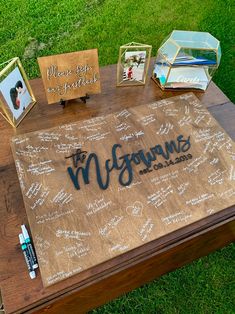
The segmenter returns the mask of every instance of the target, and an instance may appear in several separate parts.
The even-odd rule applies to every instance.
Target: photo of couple
[[[18,67],[16,67],[0,84],[0,91],[9,109],[12,114],[14,119],[16,120],[21,116],[24,111],[32,102],[32,98],[27,88],[23,78]]]

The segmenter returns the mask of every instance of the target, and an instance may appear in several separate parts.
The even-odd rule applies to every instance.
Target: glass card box
[[[158,51],[152,78],[163,90],[168,89],[197,89],[205,91],[209,84],[220,62],[221,56],[220,42],[210,34],[205,32],[183,31],[174,30],[162,44]]]

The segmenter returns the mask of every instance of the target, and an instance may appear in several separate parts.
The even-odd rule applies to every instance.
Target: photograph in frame
[[[127,51],[125,54],[125,59],[123,75],[123,80],[129,80],[142,81],[144,77],[144,71],[146,59],[146,51]]]
[[[22,66],[18,58],[15,58],[9,62],[9,63],[0,73],[0,92],[1,112],[2,116],[11,124],[16,127],[22,120],[32,107],[35,103],[35,99]]]
[[[145,84],[147,74],[150,60],[151,52],[151,46],[133,42],[120,47],[119,57],[117,69],[117,86],[143,85]]]

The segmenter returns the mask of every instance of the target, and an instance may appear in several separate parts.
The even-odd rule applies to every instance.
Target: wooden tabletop
[[[0,236],[0,287],[3,298],[4,306],[7,313],[19,312],[36,309],[47,304],[51,301],[59,300],[65,296],[93,283],[110,274],[116,272],[134,262],[148,253],[161,249],[168,244],[185,237],[226,219],[233,219],[234,208],[231,208],[192,225],[191,227],[180,230],[177,234],[171,235],[152,242],[145,246],[136,249],[81,273],[48,288],[43,288],[41,277],[37,271],[37,279],[30,280],[18,240],[21,224],[28,224],[18,179],[10,146],[10,139],[15,135],[57,126],[62,124],[107,114],[133,106],[137,106],[184,93],[185,92],[163,92],[149,77],[145,86],[125,87],[116,88],[116,65],[111,65],[101,68],[101,95],[92,95],[85,105],[79,100],[69,102],[64,109],[58,104],[48,105],[46,99],[41,78],[30,81],[37,103],[16,130],[12,128],[1,116],[0,121],[1,138],[0,165],[1,178],[0,185],[0,211],[1,215]],[[233,140],[235,136],[235,107],[216,85],[212,82],[205,93],[201,92],[194,93],[208,109]]]

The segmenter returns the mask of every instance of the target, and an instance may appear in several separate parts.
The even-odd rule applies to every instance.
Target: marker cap
[[[33,271],[29,272],[29,274],[31,279],[35,279],[36,278],[36,274],[35,271]]]
[[[19,240],[21,245],[25,243],[23,234],[21,234],[23,233],[19,234]]]
[[[25,240],[29,239],[29,235],[25,225],[21,225],[22,233]]]

